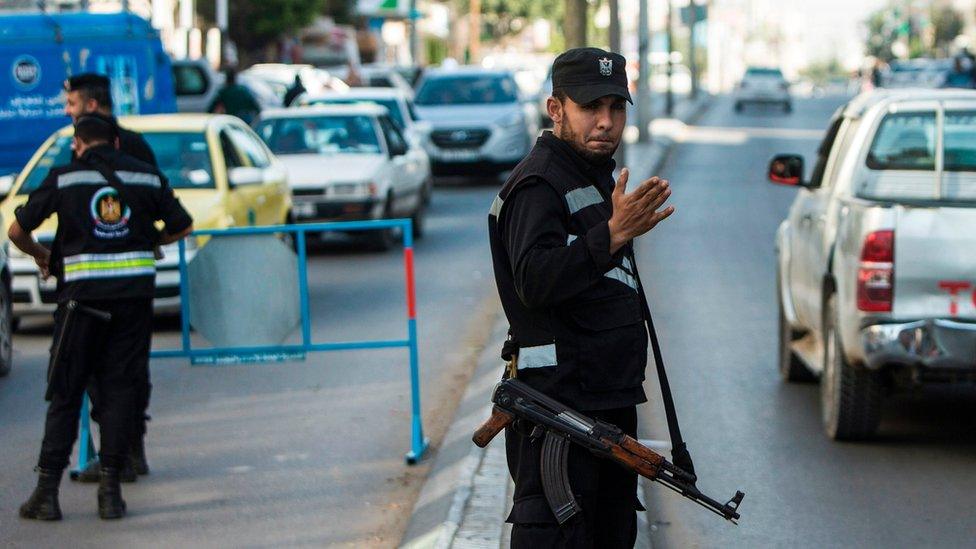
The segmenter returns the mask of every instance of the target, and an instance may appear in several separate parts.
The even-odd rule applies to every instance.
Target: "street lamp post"
[[[640,0],[638,24],[638,38],[639,76],[637,86],[637,118],[640,142],[649,142],[651,138],[650,133],[650,90],[649,86],[650,72],[650,63],[649,56],[650,52],[649,19],[649,0]]]
[[[673,0],[667,0],[666,43],[667,41],[666,73],[667,77],[666,82],[665,111],[668,116],[673,114],[674,101],[673,92],[673,66],[672,62],[673,40]]]
[[[696,55],[696,34],[695,29],[697,22],[697,6],[694,0],[689,0],[689,70],[691,79],[690,86],[690,97],[693,99],[697,97],[698,91],[698,71]]]

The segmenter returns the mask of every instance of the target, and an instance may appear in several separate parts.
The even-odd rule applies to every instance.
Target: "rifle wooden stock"
[[[473,442],[479,447],[483,448],[488,445],[493,438],[503,429],[515,420],[515,415],[502,410],[498,406],[494,406],[490,418],[476,430],[472,438]]]
[[[626,467],[651,480],[655,479],[665,458],[641,444],[630,436],[623,435],[618,443],[604,438],[603,441],[611,447],[611,457]]]

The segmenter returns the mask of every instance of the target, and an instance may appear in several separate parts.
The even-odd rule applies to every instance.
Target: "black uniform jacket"
[[[158,168],[157,160],[151,148],[148,144],[143,136],[137,132],[132,131],[119,126],[119,150],[131,156],[156,168]]]
[[[92,148],[66,166],[53,168],[43,182],[14,213],[24,231],[31,232],[52,214],[58,214],[58,225],[52,251],[51,271],[58,279],[58,301],[153,297],[155,283],[154,248],[160,236],[154,224],[158,219],[163,221],[169,234],[177,233],[189,227],[192,221],[159,171],[151,166],[107,145]],[[98,169],[112,171],[121,183],[120,193]]]
[[[496,285],[510,325],[511,347],[518,347],[518,378],[578,410],[598,410],[630,406],[646,401],[642,385],[647,358],[647,337],[629,244],[611,256],[608,221],[612,213],[613,163],[595,167],[576,153],[568,144],[547,132],[541,136],[528,156],[517,166],[493,204],[489,217],[489,232]]]

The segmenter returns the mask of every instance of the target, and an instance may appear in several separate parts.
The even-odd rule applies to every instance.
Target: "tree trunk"
[[[566,46],[567,49],[579,47],[583,47],[587,45],[587,11],[588,5],[586,0],[564,0],[565,4],[565,13],[564,30]]]

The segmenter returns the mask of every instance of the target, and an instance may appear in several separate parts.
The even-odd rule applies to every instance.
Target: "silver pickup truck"
[[[821,379],[821,406],[825,432],[835,440],[856,440],[871,436],[880,423],[882,397],[894,391],[934,383],[976,381],[976,91],[899,90],[868,93],[854,98],[834,115],[819,148],[810,178],[805,180],[802,156],[786,154],[773,157],[767,174],[773,183],[799,187],[798,194],[776,236],[779,319],[779,370],[786,381]]]

